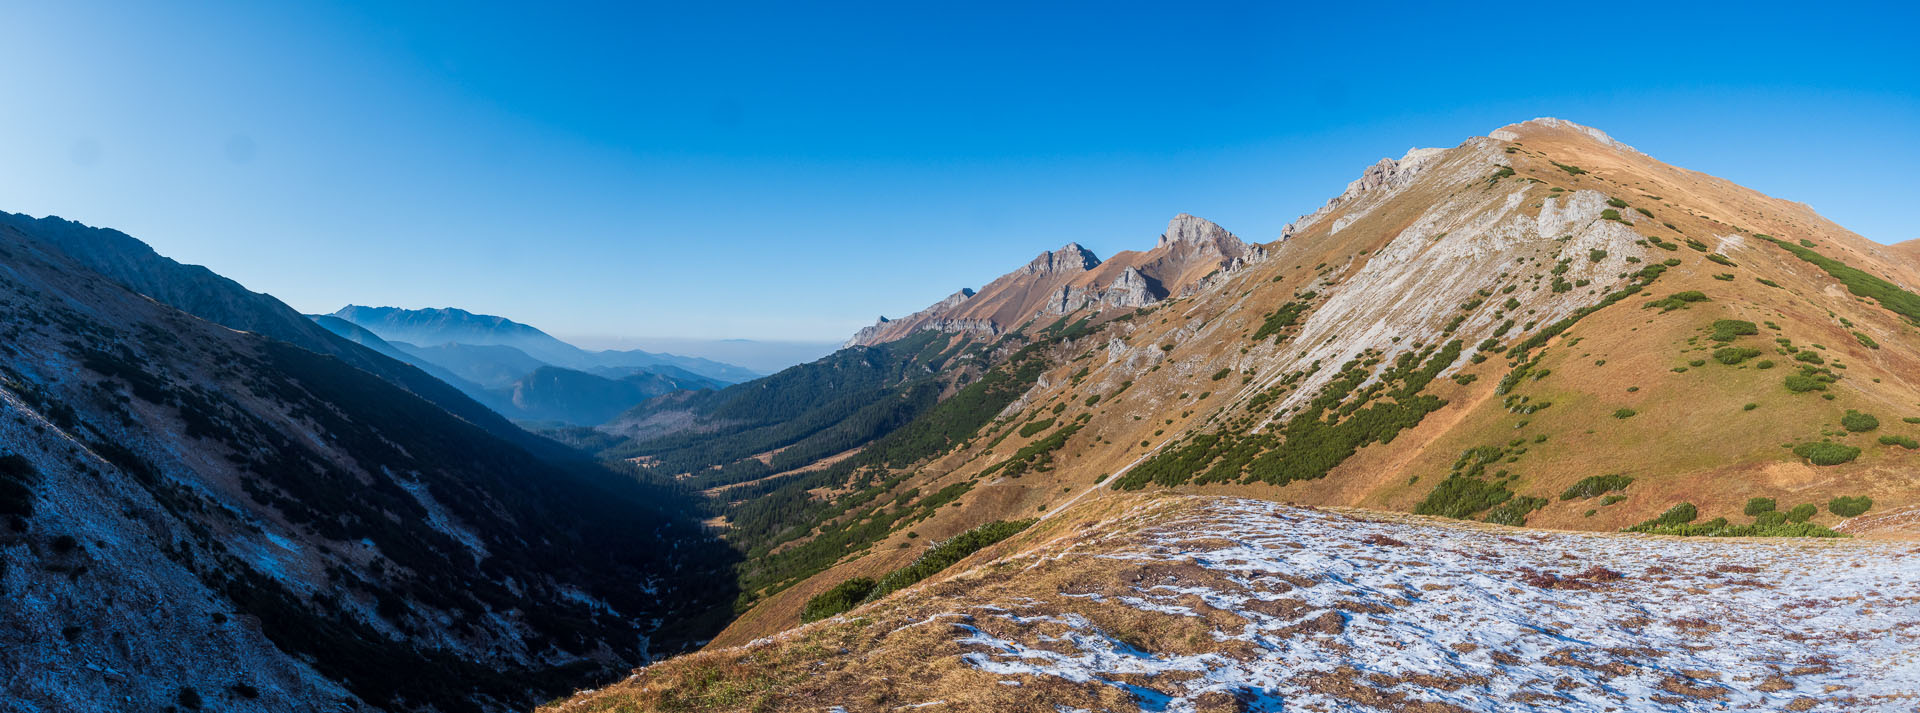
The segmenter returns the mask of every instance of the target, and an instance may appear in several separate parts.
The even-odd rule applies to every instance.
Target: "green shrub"
[[[866,594],[863,601],[873,601],[919,582],[942,571],[970,555],[1019,533],[1033,524],[1035,520],[997,521],[981,525],[934,545],[911,563],[884,576]]]
[[[1633,478],[1622,474],[1607,474],[1585,478],[1566,489],[1560,496],[1560,500],[1586,499],[1599,496],[1610,492],[1623,490],[1633,482]]]
[[[1588,256],[1591,262],[1598,262],[1602,261],[1608,256],[1608,252],[1606,250],[1595,248],[1597,249],[1591,249]]]
[[[1616,198],[1610,198],[1606,201],[1609,206],[1616,208],[1624,208],[1629,205],[1624,201]]]
[[[1757,516],[1763,513],[1772,512],[1776,510],[1777,503],[1773,498],[1759,497],[1754,497],[1748,501],[1743,510],[1744,514],[1750,516]]]
[[[1920,321],[1920,296],[1878,277],[1811,250],[1807,246],[1795,245],[1769,237],[1764,237],[1770,242],[1821,268],[1847,286],[1853,294],[1874,299],[1887,309],[1910,319]]]
[[[1285,339],[1284,332],[1299,322],[1311,305],[1311,300],[1318,296],[1314,292],[1310,292],[1300,295],[1300,299],[1286,303],[1269,316],[1251,337],[1255,341],[1260,341],[1270,335],[1276,335],[1274,340],[1276,344]]]
[[[1730,267],[1736,267],[1738,265],[1723,255],[1716,253],[1711,253],[1706,255],[1706,259],[1717,264]]]
[[[1798,393],[1803,393],[1818,390],[1823,391],[1827,389],[1827,382],[1805,373],[1800,373],[1786,376],[1783,383],[1788,390]]]
[[[1441,516],[1459,519],[1471,518],[1474,514],[1494,507],[1508,500],[1513,494],[1501,483],[1490,483],[1477,477],[1464,477],[1456,475],[1444,479],[1415,510],[1416,514]]]
[[[1601,218],[1607,220],[1625,223],[1626,222],[1618,211],[1614,209],[1604,209],[1601,214]]]
[[[850,610],[866,599],[878,584],[872,578],[857,577],[842,582],[829,590],[808,600],[803,607],[801,617],[803,622],[812,622],[831,617]]]
[[[1898,435],[1883,435],[1878,438],[1878,442],[1882,445],[1894,446],[1895,445],[1903,447],[1910,450],[1916,449],[1920,449],[1920,441],[1916,441],[1913,437]]]
[[[1743,406],[1742,411],[1751,411],[1756,409],[1760,406],[1756,403],[1749,402]]]
[[[1658,528],[1690,523],[1697,519],[1699,514],[1696,506],[1688,502],[1684,502],[1672,507],[1656,518],[1643,522],[1627,529],[1631,531],[1645,532]]]
[[[1920,417],[1904,417],[1902,420],[1904,423],[1913,424],[1920,424]]]
[[[1755,517],[1755,524],[1764,527],[1772,527],[1782,525],[1786,523],[1787,517],[1786,513],[1775,510],[1764,511],[1766,512],[1753,513],[1749,513]]]
[[[1846,430],[1857,433],[1871,431],[1877,429],[1880,425],[1878,419],[1872,415],[1850,409],[1842,416],[1841,423]]]
[[[1852,333],[1861,344],[1871,349],[1880,349],[1878,343],[1869,336],[1859,331],[1853,331]]]
[[[1839,465],[1854,460],[1861,452],[1860,448],[1826,441],[1802,443],[1794,447],[1793,451],[1796,455],[1809,461],[1816,465],[1825,466]]]
[[[1773,368],[1776,364],[1771,360],[1762,360],[1755,363],[1755,368],[1764,370]]]
[[[1743,320],[1723,319],[1715,321],[1712,325],[1712,333],[1711,338],[1716,341],[1725,342],[1731,341],[1739,336],[1753,335],[1758,334],[1758,326],[1752,322]]]
[[[1711,301],[1703,292],[1690,290],[1674,293],[1666,297],[1648,302],[1643,308],[1660,307],[1663,313],[1677,309],[1687,308],[1689,303]]]
[[[1760,349],[1748,347],[1724,347],[1714,351],[1711,356],[1720,363],[1728,365],[1736,365],[1750,358],[1758,356],[1762,353]]]
[[[1527,514],[1548,504],[1548,499],[1521,495],[1512,498],[1492,508],[1484,519],[1485,522],[1514,526],[1525,526]]]
[[[1232,370],[1229,368],[1223,368],[1211,375],[1211,380],[1217,381],[1225,378],[1231,374]]]
[[[1637,411],[1633,409],[1625,407],[1622,407],[1613,412],[1612,416],[1617,419],[1625,419],[1637,415]]]
[[[1789,511],[1786,516],[1790,522],[1799,523],[1803,523],[1807,521],[1818,512],[1817,506],[1810,503],[1806,503],[1795,507]]]
[[[1050,428],[1056,421],[1052,418],[1040,420],[1031,422],[1023,425],[1018,432],[1021,437],[1029,437]]]
[[[1871,509],[1873,502],[1871,498],[1866,496],[1841,496],[1832,499],[1828,505],[1828,509],[1831,513],[1843,517],[1854,517],[1865,513]]]
[[[1639,531],[1655,534],[1685,536],[1724,537],[1786,537],[1835,538],[1847,536],[1820,525],[1803,523],[1793,524],[1778,522],[1778,518],[1768,517],[1757,520],[1753,525],[1735,525],[1722,518],[1700,523],[1665,525],[1648,527]]]
[[[1588,173],[1579,167],[1570,165],[1562,164],[1550,160],[1549,162],[1557,168],[1566,172],[1571,176],[1576,176]]]
[[[1806,350],[1800,350],[1794,354],[1794,359],[1802,362],[1814,364],[1824,364],[1825,360],[1818,354],[1812,351]]]

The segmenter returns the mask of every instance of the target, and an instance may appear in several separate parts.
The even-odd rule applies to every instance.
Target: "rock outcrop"
[[[1213,276],[1231,272],[1265,258],[1265,248],[1249,244],[1213,222],[1183,212],[1172,219],[1151,250],[1123,252],[1103,261],[1076,242],[1041,254],[1027,264],[983,287],[977,295],[966,290],[898,321],[883,319],[855,334],[846,345],[869,345],[899,339],[922,329],[995,336],[1033,319],[1050,319],[1081,310],[1114,311],[1135,309],[1155,304],[1174,294],[1189,294]]]

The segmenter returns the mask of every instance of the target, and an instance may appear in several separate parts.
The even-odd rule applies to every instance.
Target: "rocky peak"
[[[1447,153],[1448,149],[1432,148],[1410,148],[1401,159],[1383,158],[1366,169],[1360,177],[1351,182],[1343,193],[1333,198],[1313,213],[1283,227],[1281,239],[1285,240],[1305,231],[1335,213],[1346,212],[1369,200],[1376,202],[1383,201],[1414,181],[1423,169]],[[1332,228],[1337,232],[1344,224],[1337,219]]]
[[[1573,122],[1551,117],[1541,117],[1522,122],[1508,125],[1487,134],[1491,138],[1503,141],[1518,141],[1530,134],[1537,134],[1549,132],[1566,132],[1577,133],[1605,145],[1618,150],[1639,153],[1636,149],[1614,139],[1602,130]]]
[[[975,295],[975,291],[969,288],[962,288],[934,305],[929,309],[940,310],[956,307]]]
[[[1098,266],[1102,261],[1091,252],[1073,241],[1057,250],[1044,252],[1020,270],[1020,274],[1056,274],[1084,272]]]
[[[1116,307],[1137,308],[1148,306],[1164,298],[1166,293],[1157,280],[1152,279],[1133,266],[1128,266],[1108,287],[1102,299],[1105,304]]]
[[[1245,244],[1239,238],[1213,222],[1187,213],[1180,213],[1170,220],[1167,230],[1159,237],[1156,248],[1177,244],[1188,244],[1222,246],[1236,246]]]

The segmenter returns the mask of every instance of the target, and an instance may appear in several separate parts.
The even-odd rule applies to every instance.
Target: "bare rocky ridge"
[[[977,293],[966,289],[907,318],[880,321],[857,332],[846,346],[864,346],[894,340],[924,329],[994,336],[1041,318],[1050,318],[1091,307],[1095,313],[1148,307],[1174,295],[1191,294],[1213,275],[1239,269],[1264,257],[1264,248],[1248,244],[1211,221],[1183,213],[1173,218],[1153,249],[1145,252],[1126,251],[1103,261],[1075,242],[1043,253],[1023,267],[988,284]]]

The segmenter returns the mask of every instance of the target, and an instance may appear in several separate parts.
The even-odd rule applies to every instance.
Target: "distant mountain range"
[[[427,346],[451,343],[481,346],[496,345],[513,347],[544,363],[579,370],[665,365],[680,368],[697,375],[729,383],[751,380],[764,374],[737,366],[708,359],[632,350],[588,351],[560,340],[534,327],[496,316],[476,314],[455,308],[413,309],[348,305],[332,315],[365,328],[389,341],[398,341]]]
[[[584,426],[597,425],[649,398],[678,390],[712,389],[759,377],[756,372],[714,360],[635,350],[585,351],[531,326],[500,317],[451,308],[418,310],[350,305],[330,315],[309,315],[311,320],[339,336],[424,369],[509,418],[531,421],[555,421]]]
[[[726,339],[675,338],[671,337],[617,338],[590,336],[565,337],[571,343],[609,349],[636,349],[704,358],[735,365],[766,374],[771,374],[796,365],[815,361],[839,349],[842,340],[820,341],[797,341],[730,338]]]

